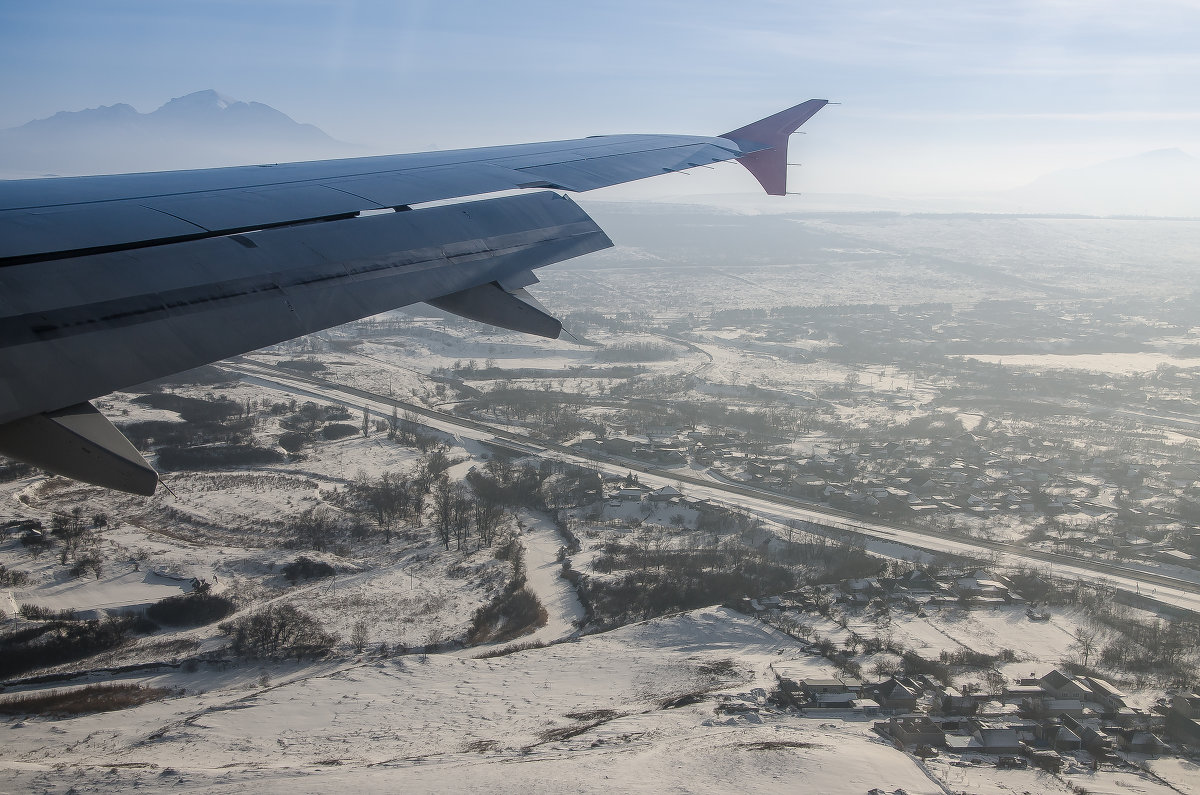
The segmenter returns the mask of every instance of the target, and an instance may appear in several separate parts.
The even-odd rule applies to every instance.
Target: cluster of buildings
[[[1039,678],[1023,679],[1000,692],[989,693],[958,690],[926,675],[897,675],[876,683],[865,683],[850,677],[790,679],[781,675],[779,688],[787,701],[809,714],[830,710],[847,710],[862,716],[886,718],[873,724],[876,731],[908,749],[930,756],[944,752],[1051,757],[1085,751],[1096,759],[1111,759],[1117,751],[1155,756],[1170,747],[1164,736],[1184,743],[1200,743],[1200,695],[1177,696],[1166,716],[1129,707],[1124,693],[1105,680],[1094,677],[1076,677],[1057,669]]]
[[[892,520],[934,515],[990,516],[1015,513],[1033,519],[1080,512],[1096,517],[1113,513],[1114,506],[1099,495],[1120,492],[1128,497],[1125,512],[1136,520],[1130,526],[1151,528],[1149,535],[1117,528],[1111,533],[1067,533],[1049,542],[1103,554],[1116,553],[1200,569],[1200,525],[1172,515],[1166,506],[1194,498],[1200,512],[1200,467],[1146,464],[1132,466],[1104,458],[1065,453],[1036,440],[993,431],[987,434],[963,433],[948,439],[871,443],[804,457],[771,453],[769,444],[736,431],[682,431],[666,427],[651,429],[641,435],[617,435],[580,441],[579,448],[665,467],[700,464],[729,479],[828,504],[836,508]],[[1185,529],[1169,541],[1153,527],[1180,527]]]
[[[980,569],[971,571],[948,572],[936,578],[921,570],[914,570],[898,577],[869,577],[848,579],[840,583],[838,601],[853,604],[867,604],[876,599],[923,605],[956,604],[962,606],[980,606],[1024,603],[1024,598],[1014,590],[1011,582],[1001,575]]]
[[[1005,576],[982,569],[947,570],[935,577],[924,570],[913,570],[896,577],[874,576],[846,579],[834,584],[808,586],[781,596],[745,600],[742,610],[748,613],[761,614],[776,610],[815,611],[822,600],[852,606],[898,603],[912,609],[943,605],[963,607],[983,607],[1000,605],[1025,604],[1026,600]],[[1044,614],[1031,605],[1028,615],[1033,620],[1039,620]]]

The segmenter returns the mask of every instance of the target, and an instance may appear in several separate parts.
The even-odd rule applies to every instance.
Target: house
[[[1077,699],[1042,698],[1038,700],[1030,699],[1022,702],[1022,706],[1025,711],[1032,714],[1038,714],[1048,717],[1055,718],[1067,715],[1077,718],[1083,717],[1085,709],[1083,702]]]
[[[874,577],[868,577],[866,578],[853,578],[845,580],[842,584],[842,589],[848,594],[852,596],[863,596],[868,598],[883,595],[884,590],[878,579]]]
[[[977,722],[969,748],[983,753],[1006,754],[1018,753],[1022,750],[1022,746],[1017,736],[1015,729],[1007,726],[996,726],[981,722]]]
[[[913,570],[896,579],[895,584],[898,590],[902,589],[909,594],[931,594],[941,590],[941,586],[931,577],[923,571]]]
[[[1121,730],[1116,733],[1116,745],[1123,751],[1154,756],[1161,752],[1163,745],[1162,741],[1149,732],[1142,730]]]
[[[800,680],[798,684],[803,691],[811,697],[823,694],[846,693],[850,693],[849,689],[843,680],[838,678],[811,678]]]
[[[1163,562],[1196,569],[1197,563],[1196,557],[1188,553],[1172,548],[1163,548],[1157,554],[1157,559]]]
[[[893,677],[876,685],[869,685],[864,688],[864,695],[878,702],[883,708],[895,711],[910,711],[915,709],[921,692],[919,686],[903,677]]]
[[[814,696],[807,706],[816,708],[829,709],[845,709],[849,710],[854,708],[854,702],[859,701],[855,693],[847,692],[840,692],[838,693],[821,693]]]
[[[654,502],[668,502],[682,497],[682,492],[669,485],[649,494],[649,499]]]
[[[1083,701],[1092,699],[1092,689],[1080,678],[1070,676],[1056,669],[1043,676],[1038,682],[1040,688],[1053,698],[1062,699],[1077,699]]]
[[[627,457],[631,457],[636,448],[645,443],[644,441],[628,437],[618,436],[601,439],[596,439],[595,444],[607,453]]]
[[[1167,727],[1173,737],[1183,742],[1200,745],[1200,695],[1193,691],[1176,695],[1173,699],[1167,715]]]
[[[978,696],[972,693],[964,693],[953,686],[944,686],[937,689],[941,711],[945,715],[967,715],[974,714],[978,709],[980,699],[986,700],[991,697],[982,694]]]
[[[858,698],[853,701],[851,707],[856,713],[860,713],[865,716],[871,716],[878,715],[881,709],[879,704],[871,699]]]
[[[653,454],[658,463],[669,465],[682,465],[688,462],[686,451],[680,448],[668,447],[657,447],[653,449]]]
[[[1006,686],[1003,695],[1006,700],[1015,701],[1022,701],[1030,699],[1041,699],[1045,697],[1046,693],[1040,686],[1036,684],[1037,678],[1031,680],[1027,679],[1022,679],[1020,684]],[[1029,684],[1030,680],[1035,684]]]
[[[1079,736],[1083,747],[1094,756],[1100,758],[1106,758],[1112,756],[1114,744],[1113,740],[1104,733],[1090,725],[1083,723],[1069,715],[1064,715],[1061,719],[1063,726],[1069,728]]]
[[[1118,713],[1129,708],[1125,701],[1128,696],[1106,680],[1095,677],[1083,677],[1084,681],[1090,686],[1093,696],[1093,700],[1102,707],[1108,713]]]
[[[1010,597],[1008,588],[1005,584],[993,579],[987,579],[981,572],[973,576],[961,578],[955,581],[954,589],[957,595],[964,598],[990,600],[994,599],[1007,601]]]
[[[1059,725],[1054,728],[1053,736],[1050,742],[1051,747],[1056,751],[1061,752],[1073,752],[1082,749],[1082,743],[1081,739],[1074,731],[1067,727]]]
[[[939,746],[944,747],[946,743],[946,736],[941,727],[926,716],[897,716],[889,719],[885,725],[887,734],[907,748],[922,745]]]

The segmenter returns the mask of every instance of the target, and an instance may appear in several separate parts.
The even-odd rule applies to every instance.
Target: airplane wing
[[[89,401],[109,392],[422,300],[484,323],[556,338],[562,327],[525,293],[537,268],[613,245],[579,205],[555,191],[583,191],[738,158],[771,194],[785,193],[787,137],[827,103],[813,99],[721,136],[623,135],[465,150],[203,170],[0,182],[0,453],[79,480],[141,494],[153,494],[159,475]],[[487,198],[477,197],[516,189],[544,189]]]

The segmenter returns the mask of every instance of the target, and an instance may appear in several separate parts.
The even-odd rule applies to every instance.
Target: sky
[[[36,3],[0,2],[0,129],[66,111],[124,102],[146,113],[177,96],[210,87],[237,99],[264,102],[337,138],[381,152],[402,152],[637,132],[717,134],[812,97],[834,100],[793,139],[793,184],[815,193],[867,193],[995,190],[1023,185],[1043,173],[1174,146],[1200,156],[1200,0],[966,2],[883,0],[713,2],[709,0],[482,1],[156,0],[42,0]],[[750,191],[749,178],[726,165],[723,177]],[[661,177],[671,191],[692,176]]]

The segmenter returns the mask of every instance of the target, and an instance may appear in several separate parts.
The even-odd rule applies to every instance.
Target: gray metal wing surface
[[[724,137],[627,135],[445,152],[189,171],[0,182],[0,452],[84,481],[149,495],[156,487],[158,475],[88,401],[112,391],[421,300],[494,325],[557,338],[561,325],[524,294],[536,268],[613,245],[579,206],[554,190],[583,191],[773,150],[786,153],[787,136],[826,102],[812,100]],[[772,194],[784,175],[758,167],[750,169]],[[470,197],[525,188],[551,189],[480,199]]]

